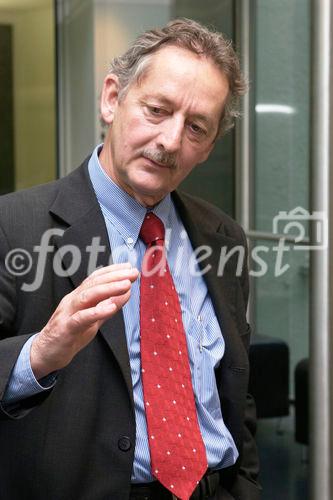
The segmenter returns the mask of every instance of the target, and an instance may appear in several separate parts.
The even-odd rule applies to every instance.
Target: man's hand
[[[36,378],[39,379],[68,365],[76,354],[94,338],[101,325],[118,311],[129,300],[131,286],[140,273],[127,262],[126,264],[114,264],[97,270],[84,280],[81,285],[62,299],[54,313],[46,325],[35,338],[32,344],[30,355],[31,366]]]

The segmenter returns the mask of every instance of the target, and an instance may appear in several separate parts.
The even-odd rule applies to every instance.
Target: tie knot
[[[140,237],[146,245],[151,245],[151,244],[160,240],[164,241],[165,234],[165,230],[163,222],[153,213],[149,212],[145,216],[140,232]]]

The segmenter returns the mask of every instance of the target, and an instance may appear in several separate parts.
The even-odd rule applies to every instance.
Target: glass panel
[[[308,210],[309,174],[309,140],[310,32],[309,2],[302,0],[283,0],[279,2],[263,0],[257,0],[256,46],[256,118],[255,181],[255,229],[272,232],[275,220],[276,232],[285,233],[288,222],[295,223],[295,218],[287,214],[277,219],[280,211],[288,212],[298,207]],[[307,355],[308,332],[308,292],[307,288],[308,272],[308,256],[306,252],[293,250],[289,255],[291,269],[289,273],[279,279],[269,273],[256,284],[256,322],[263,332],[267,331],[273,336],[283,336],[289,343],[291,350],[291,371],[295,366],[295,362],[301,357]],[[300,224],[307,226],[306,222],[301,219]],[[297,234],[294,226],[290,233]]]
[[[4,109],[4,102],[7,98],[4,125],[6,129],[6,135],[1,133],[0,147],[1,155],[1,192],[28,187],[54,179],[56,174],[55,100],[54,17],[52,0],[17,0],[13,2],[0,0],[0,40],[1,48],[6,44],[8,51],[1,57],[0,69],[2,73],[6,64],[7,72],[6,82],[1,81],[0,100],[0,110]]]
[[[255,229],[272,232],[272,219],[281,210],[288,211],[299,206],[309,209],[309,176],[310,70],[310,8],[308,0],[258,0],[256,9],[256,67],[255,84],[256,106],[255,181]]]
[[[310,2],[306,0],[256,0],[255,51],[255,75],[254,82],[255,104],[255,173],[254,188],[255,230],[298,236],[308,236],[309,183],[310,67]],[[272,343],[275,338],[283,341],[289,352],[289,398],[293,401],[295,397],[294,377],[297,364],[309,355],[309,251],[286,242],[284,252],[280,251],[281,262],[278,266],[278,242],[253,241],[254,248],[262,247],[260,254],[268,266],[262,277],[254,278],[253,295],[255,332],[268,337],[267,341]],[[307,498],[307,465],[302,460],[302,447],[295,439],[294,405],[290,405],[290,414],[281,420],[282,434],[278,434],[275,421],[260,419],[258,425],[258,441],[262,464],[263,500],[278,498],[297,500]],[[278,394],[271,390],[267,394],[267,404],[273,403]],[[305,420],[307,411],[306,406],[303,411]]]
[[[278,251],[278,242],[255,241],[252,248],[251,273],[255,275],[255,315],[256,321],[251,346],[251,363],[252,371],[262,370],[261,374],[267,381],[264,390],[264,402],[257,401],[258,415],[262,412],[260,405],[264,405],[267,418],[259,418],[258,422],[257,441],[261,465],[261,482],[263,486],[263,500],[281,499],[288,500],[306,500],[308,489],[308,470],[304,443],[296,442],[295,435],[296,428],[295,409],[294,405],[287,406],[286,410],[281,409],[281,399],[288,400],[288,384],[280,381],[287,379],[288,367],[287,352],[289,356],[289,400],[295,400],[294,376],[297,363],[308,357],[309,253],[310,252],[298,250],[287,244]],[[254,345],[258,340],[265,343],[266,349],[254,355]],[[304,423],[308,417],[308,409],[306,404],[303,409],[302,419]],[[263,352],[267,361],[263,363]],[[302,405],[298,398],[298,408]],[[306,393],[306,384],[302,390]],[[260,386],[266,382],[258,382]],[[297,434],[303,434],[298,429]],[[258,256],[264,261],[259,261]]]
[[[309,332],[309,251],[303,250],[297,250],[293,244],[285,243],[272,241],[252,241],[251,262],[251,273],[254,277],[255,291],[255,333],[284,340],[289,347],[290,361],[290,398],[294,398],[293,376],[296,365],[302,359],[308,356],[309,348],[308,344]]]

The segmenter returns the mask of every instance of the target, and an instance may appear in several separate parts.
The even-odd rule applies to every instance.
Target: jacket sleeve
[[[11,249],[5,234],[5,233],[0,225],[0,419],[14,419],[23,417],[34,407],[44,400],[50,391],[46,391],[41,394],[34,395],[19,402],[8,405],[2,403],[3,398],[13,369],[24,345],[33,333],[22,335],[16,335],[15,330],[16,308],[17,310],[16,297],[16,282],[15,273],[10,272],[10,256],[13,255],[13,249]]]

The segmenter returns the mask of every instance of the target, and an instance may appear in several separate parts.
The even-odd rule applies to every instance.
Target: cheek
[[[130,138],[130,142],[134,145],[136,144],[141,145],[146,143],[153,138],[156,131],[154,125],[148,123],[144,118],[140,112],[131,115],[124,123],[127,123],[125,131]]]
[[[118,148],[122,149],[123,153],[132,149],[141,142],[145,134],[145,128],[141,118],[138,113],[133,113],[123,112],[120,108],[119,114],[114,121],[113,125],[114,129],[114,136],[116,140]]]
[[[186,144],[183,148],[181,156],[182,161],[181,163],[183,167],[188,173],[197,165],[201,163],[206,160],[208,153],[207,148],[203,149],[192,144]]]

